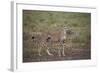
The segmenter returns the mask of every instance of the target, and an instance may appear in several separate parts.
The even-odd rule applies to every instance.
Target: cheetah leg
[[[58,55],[61,56],[61,49],[59,47],[58,51]]]
[[[43,56],[41,54],[41,48],[38,49],[39,56]]]
[[[62,55],[65,56],[65,49],[63,44]]]
[[[49,50],[51,48],[47,48],[47,50],[46,50],[48,55],[53,56],[53,54],[51,54]]]

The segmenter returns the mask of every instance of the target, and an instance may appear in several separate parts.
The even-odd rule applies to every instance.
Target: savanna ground
[[[91,59],[91,15],[90,13],[86,13],[70,12],[60,12],[46,11],[24,10],[23,11],[23,62],[32,62],[47,61],[51,61],[68,60],[80,60]],[[34,32],[42,32],[46,34],[47,34],[48,31],[52,32],[56,32],[54,31],[59,30],[63,28],[63,27],[67,27],[70,31],[70,32],[74,32],[73,33],[68,35],[65,43],[66,44],[65,49],[65,55],[67,56],[58,56],[57,52],[58,50],[58,48],[54,48],[54,46],[51,50],[50,48],[50,52],[54,55],[53,56],[49,56],[46,52],[46,47],[42,48],[41,54],[43,55],[41,56],[38,55],[38,50],[37,50],[40,46],[37,48],[37,44],[39,43],[34,43],[32,39],[32,34],[33,36]],[[34,36],[38,37],[40,36],[36,35]],[[56,37],[58,36],[55,33]],[[39,38],[38,40],[40,40]]]

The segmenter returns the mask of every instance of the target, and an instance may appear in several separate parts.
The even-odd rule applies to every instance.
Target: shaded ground
[[[37,57],[35,56],[33,56],[29,58],[24,58],[24,60],[22,61],[27,62],[34,62],[47,61],[54,61],[67,60],[80,60],[87,59],[91,59],[91,56],[90,49],[68,49],[67,53],[66,51],[66,56],[56,56],[58,55],[54,56],[56,55],[52,56],[47,56],[49,55],[42,56],[44,55],[40,56],[37,55]]]

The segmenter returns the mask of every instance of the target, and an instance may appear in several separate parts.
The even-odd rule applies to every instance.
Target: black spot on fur
[[[46,41],[49,42],[51,38],[52,37],[47,37]]]

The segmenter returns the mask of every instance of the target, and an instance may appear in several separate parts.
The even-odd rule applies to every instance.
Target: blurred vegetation
[[[77,46],[75,44],[78,44],[77,48],[84,48],[89,49],[91,44],[90,45],[91,41],[91,15],[90,13],[86,13],[72,12],[59,12],[53,11],[55,12],[51,11],[43,11],[27,10],[23,10],[23,32],[34,32],[43,31],[43,32],[52,30],[59,29],[65,26],[66,27],[67,27],[73,31],[79,34],[78,35],[78,36],[74,38],[70,38],[70,42],[67,40],[67,43],[73,43],[73,45],[75,45],[74,47],[75,47]],[[28,43],[31,46],[29,43],[30,42],[28,39],[28,42],[24,40],[23,39],[24,44],[22,45],[24,45],[24,49],[27,48],[28,48]],[[26,48],[25,46],[26,44]]]

